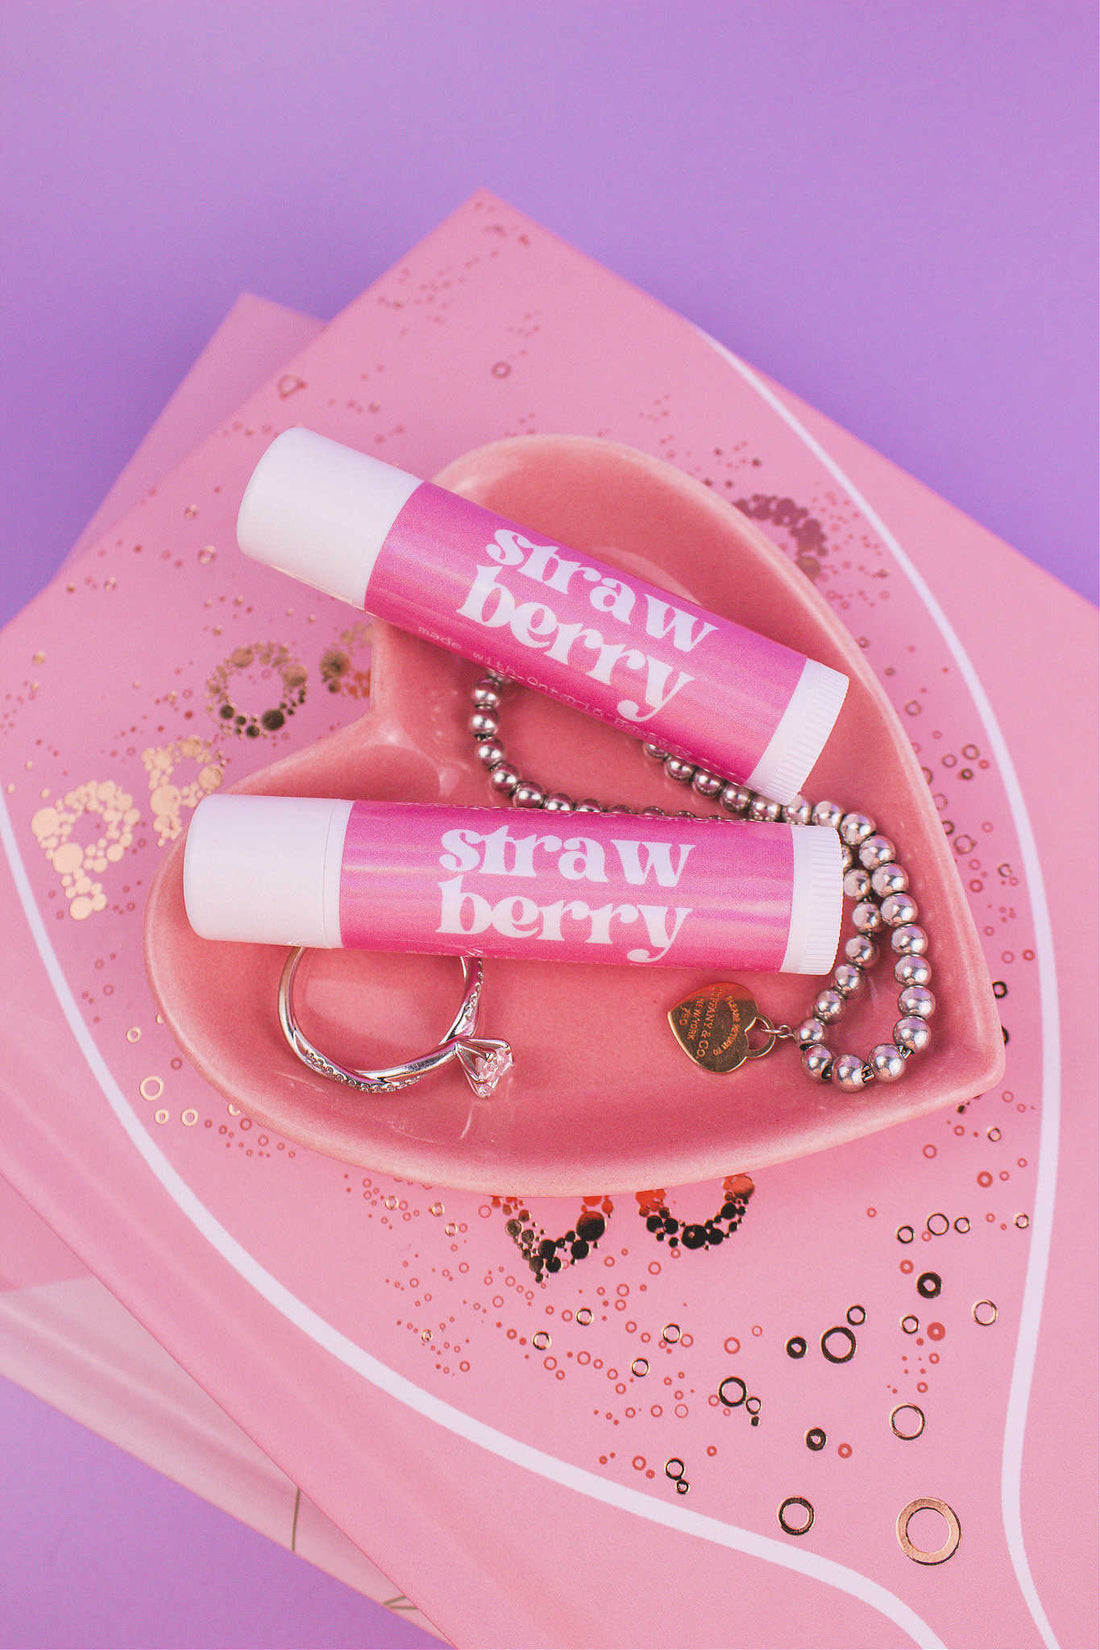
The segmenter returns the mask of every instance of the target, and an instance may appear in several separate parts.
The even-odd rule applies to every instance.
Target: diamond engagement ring
[[[307,948],[297,947],[290,952],[282,970],[278,990],[278,1015],[284,1038],[297,1058],[312,1070],[330,1080],[364,1093],[383,1094],[406,1088],[453,1060],[458,1061],[473,1092],[480,1098],[488,1098],[513,1066],[512,1051],[507,1041],[477,1037],[477,1025],[484,980],[482,960],[478,957],[460,957],[465,989],[460,1009],[438,1045],[425,1053],[400,1064],[371,1070],[346,1068],[323,1053],[303,1034],[293,1008],[294,978]]]

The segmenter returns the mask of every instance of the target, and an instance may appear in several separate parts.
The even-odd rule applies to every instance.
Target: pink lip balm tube
[[[848,686],[845,675],[589,556],[563,547],[467,499],[301,427],[278,435],[260,460],[246,488],[238,519],[238,539],[244,553],[394,624],[553,696],[648,742],[785,804],[798,794],[832,729]]]
[[[586,813],[533,818],[493,809],[229,794],[203,799],[192,816],[185,849],[184,892],[188,920],[201,938],[315,947],[702,968],[723,976],[731,969],[823,974],[833,965],[840,933],[843,871],[839,838],[831,828]]]

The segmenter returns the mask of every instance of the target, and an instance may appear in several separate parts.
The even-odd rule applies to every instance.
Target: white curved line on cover
[[[1035,946],[1039,971],[1042,1036],[1042,1099],[1035,1204],[1017,1344],[1007,1406],[1001,1479],[1002,1513],[1008,1549],[1023,1597],[1047,1647],[1057,1650],[1057,1642],[1032,1578],[1024,1541],[1021,1508],[1022,1461],[1026,1420],[1049,1261],[1059,1145],[1061,1083],[1060,1026],[1053,938],[1041,864],[1024,796],[1005,738],[979,676],[947,616],[909,556],[877,512],[828,452],[753,370],[705,332],[700,335],[782,419],[838,483],[892,553],[940,631],[972,695],[1000,770],[1018,837],[1035,926]]]
[[[260,1264],[206,1207],[148,1134],[131,1107],[85,1023],[39,913],[6,806],[0,794],[0,836],[31,933],[61,1009],[94,1078],[134,1147],[177,1207],[235,1271],[269,1303],[315,1343],[387,1395],[458,1436],[538,1476],[624,1512],[768,1562],[778,1563],[847,1593],[885,1615],[925,1650],[944,1650],[943,1643],[910,1606],[874,1581],[843,1565],[809,1551],[793,1551],[777,1540],[674,1505],[666,1505],[641,1491],[610,1481],[525,1443],[469,1415],[424,1390],[364,1350],[305,1303]]]

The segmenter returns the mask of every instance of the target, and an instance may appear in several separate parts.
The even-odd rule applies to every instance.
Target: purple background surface
[[[709,330],[1087,595],[1096,593],[1095,8],[1091,0],[722,0],[555,1],[448,0],[233,0],[145,5],[5,0],[0,16],[0,331],[4,402],[0,466],[0,620],[46,582],[168,395],[243,288],[327,317],[482,184]],[[424,1637],[9,1387],[0,1387],[0,1641],[5,1645],[399,1645]]]

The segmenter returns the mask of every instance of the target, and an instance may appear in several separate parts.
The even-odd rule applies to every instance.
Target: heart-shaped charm
[[[678,1043],[695,1063],[707,1070],[724,1074],[736,1070],[750,1055],[747,1033],[758,1019],[757,1005],[751,994],[740,984],[720,981],[682,999],[668,1013],[669,1023]]]

